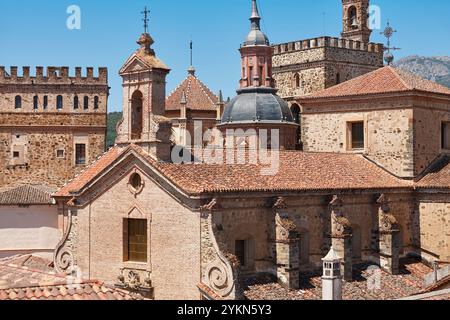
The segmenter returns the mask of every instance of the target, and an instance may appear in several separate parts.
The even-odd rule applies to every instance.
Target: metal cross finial
[[[386,51],[385,58],[385,60],[390,66],[394,60],[394,57],[391,51],[400,50],[402,49],[395,47],[391,47],[391,39],[392,37],[397,31],[390,26],[390,23],[388,19],[387,26],[383,32],[379,33],[383,35],[387,38],[387,46],[384,47],[384,51]]]
[[[144,20],[144,32],[147,33],[148,31],[148,21],[149,23],[148,15],[150,12],[151,11],[147,9],[147,6],[145,6],[144,11],[140,13],[144,15],[143,22]]]
[[[190,66],[193,66],[193,42],[191,39],[190,44]]]

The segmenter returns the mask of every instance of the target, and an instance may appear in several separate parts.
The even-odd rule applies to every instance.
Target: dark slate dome
[[[222,117],[221,124],[233,123],[252,123],[256,122],[267,123],[294,122],[293,116],[287,103],[276,94],[276,90],[272,88],[256,88],[252,87],[238,90],[238,95],[227,104]]]
[[[251,30],[244,42],[243,46],[258,46],[260,45],[269,46],[270,44],[268,37],[260,30]]]

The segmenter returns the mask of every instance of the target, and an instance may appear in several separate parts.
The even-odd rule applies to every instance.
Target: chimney
[[[342,300],[342,294],[343,278],[341,274],[341,260],[336,252],[332,246],[331,249],[325,258],[322,259],[323,263],[322,291],[322,300],[327,301]]]
[[[439,279],[439,263],[435,261],[432,265],[433,265],[434,279],[434,284],[438,283]]]

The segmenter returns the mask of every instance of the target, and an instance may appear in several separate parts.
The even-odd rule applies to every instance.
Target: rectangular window
[[[246,241],[244,240],[239,240],[235,241],[235,254],[238,259],[243,267],[245,267],[247,262],[246,255]]]
[[[353,150],[363,150],[365,147],[364,123],[363,121],[362,121],[360,122],[352,122],[348,124],[349,131],[350,149]]]
[[[148,259],[147,250],[147,220],[141,219],[124,219],[124,261],[139,262],[146,263]]]
[[[16,151],[14,151],[13,154],[13,158],[18,159],[20,158],[20,152]]]
[[[86,164],[86,145],[84,144],[76,144],[75,147],[76,151],[75,160],[76,165],[82,165]]]
[[[61,150],[57,150],[57,158],[64,158],[64,150],[60,149]]]
[[[443,122],[441,126],[441,148],[446,150],[450,150],[450,122]]]

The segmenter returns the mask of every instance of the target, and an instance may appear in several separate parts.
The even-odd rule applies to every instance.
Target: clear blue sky
[[[249,30],[250,0],[112,0],[0,0],[0,65],[11,66],[35,65],[76,66],[105,66],[109,68],[111,92],[109,103],[110,111],[121,110],[121,81],[117,73],[124,61],[137,48],[136,41],[143,29],[140,13],[147,4],[150,9],[150,33],[156,42],[154,46],[157,54],[172,70],[168,78],[168,93],[184,79],[189,65],[189,42],[192,36],[195,50],[194,61],[198,77],[215,92],[222,88],[225,97],[234,95],[238,84],[240,58],[237,50]],[[450,0],[413,1],[409,0],[372,0],[372,4],[380,5],[382,12],[383,27],[389,18],[398,32],[393,40],[393,44],[404,49],[395,55],[399,57],[413,54],[424,55],[450,55],[450,21],[448,17],[450,10]],[[341,0],[259,0],[260,11],[263,17],[262,28],[268,35],[272,43],[278,43],[325,35],[338,36],[341,30]],[[66,29],[67,7],[74,4],[81,8],[82,18],[81,30],[70,30]],[[377,42],[385,42],[377,30],[371,40]]]

